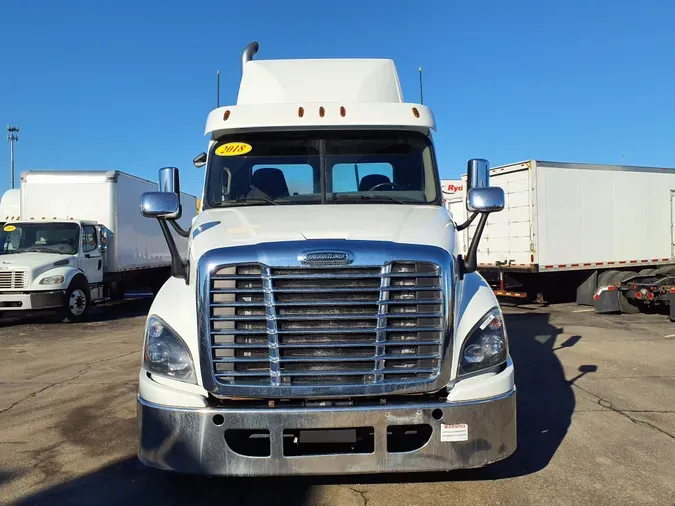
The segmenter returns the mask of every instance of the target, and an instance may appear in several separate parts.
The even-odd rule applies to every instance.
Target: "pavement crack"
[[[631,416],[631,413],[669,413],[669,411],[632,410],[622,410],[614,407],[612,403],[589,391],[575,383],[572,383],[573,386],[596,398],[597,399],[596,403],[601,406],[606,408],[625,417],[635,424],[652,429],[663,434],[672,439],[675,440],[675,435],[672,434],[647,421],[641,420]]]
[[[369,502],[365,491],[362,491],[352,487],[345,487],[349,490],[359,495],[363,501],[363,506],[368,506]]]
[[[74,380],[80,377],[86,373],[90,369],[91,365],[87,365],[84,369],[74,376],[65,380],[60,381],[52,383],[35,391],[23,398],[18,400],[13,403],[8,407],[4,409],[0,410],[0,415],[5,413],[9,411],[18,405],[26,401],[51,388],[55,388],[56,387]]]
[[[75,375],[67,379],[55,382],[43,387],[16,401],[6,408],[0,410],[0,415],[5,413],[11,410],[18,405],[30,399],[51,388],[54,388],[75,380],[87,373],[94,365],[139,353],[139,350],[125,353],[85,364],[85,367]]]

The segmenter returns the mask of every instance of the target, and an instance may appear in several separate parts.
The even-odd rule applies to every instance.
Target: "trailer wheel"
[[[598,276],[597,285],[596,290],[603,286],[607,286],[613,283],[612,278],[621,272],[617,270],[608,270],[601,272]]]
[[[64,317],[69,322],[74,323],[83,321],[86,317],[90,307],[90,300],[89,285],[83,277],[76,277],[71,283],[66,293],[66,297],[65,304],[63,309]]]
[[[641,269],[643,270],[639,271],[638,276],[643,277],[652,276],[656,273],[656,269],[648,268],[646,269]]]

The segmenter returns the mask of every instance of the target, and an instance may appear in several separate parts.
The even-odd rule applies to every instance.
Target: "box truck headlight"
[[[492,308],[481,320],[467,339],[462,350],[460,375],[472,373],[485,369],[497,366],[505,362],[508,354],[508,348],[507,335],[502,314],[499,308]]]
[[[65,279],[63,275],[56,275],[52,276],[49,276],[42,279],[39,283],[41,285],[56,285],[61,284],[64,282],[64,278]]]
[[[145,369],[155,374],[190,383],[196,383],[194,364],[188,348],[178,334],[162,320],[155,316],[150,316],[146,323],[143,365]]]

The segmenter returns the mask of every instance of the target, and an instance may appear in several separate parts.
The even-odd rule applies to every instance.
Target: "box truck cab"
[[[89,289],[103,284],[103,258],[105,251],[105,228],[95,222],[75,220],[36,220],[7,222],[0,233],[0,241],[3,245],[3,254],[0,261],[0,300],[1,310],[29,310],[67,307],[68,311],[65,316],[72,320],[77,320],[84,315],[91,297]],[[93,298],[103,298],[97,294]]]
[[[516,412],[514,374],[503,317],[495,296],[476,270],[477,233],[466,257],[458,255],[456,226],[444,207],[431,131],[436,127],[429,107],[404,102],[394,62],[385,59],[253,61],[255,42],[243,51],[243,73],[237,105],[214,109],[207,118],[208,153],[197,157],[194,164],[207,166],[201,211],[189,231],[188,260],[173,262],[173,274],[154,299],[146,324],[138,399],[139,457],[144,464],[167,470],[214,475],[248,475],[331,474],[444,470],[484,466],[507,457],[516,449]],[[487,161],[471,159],[466,206],[483,227],[488,214],[504,207],[504,192],[489,186]],[[165,231],[180,212],[177,168],[160,169],[160,191],[143,195],[141,207],[143,215],[157,219]]]
[[[92,303],[120,297],[128,290],[143,289],[157,291],[169,276],[171,259],[161,228],[138,215],[138,200],[143,193],[156,189],[156,184],[118,171],[55,172],[48,171],[28,171],[21,174],[21,220],[8,220],[0,229],[0,312],[51,309],[61,309],[66,320],[77,321],[84,319]],[[188,227],[197,210],[194,197],[183,195],[187,207],[182,223]],[[177,236],[182,253],[186,254],[186,240]]]

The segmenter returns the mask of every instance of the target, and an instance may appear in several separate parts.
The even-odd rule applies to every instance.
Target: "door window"
[[[97,236],[96,229],[91,226],[84,226],[82,234],[82,247],[84,252],[89,252],[95,250],[97,247]]]

